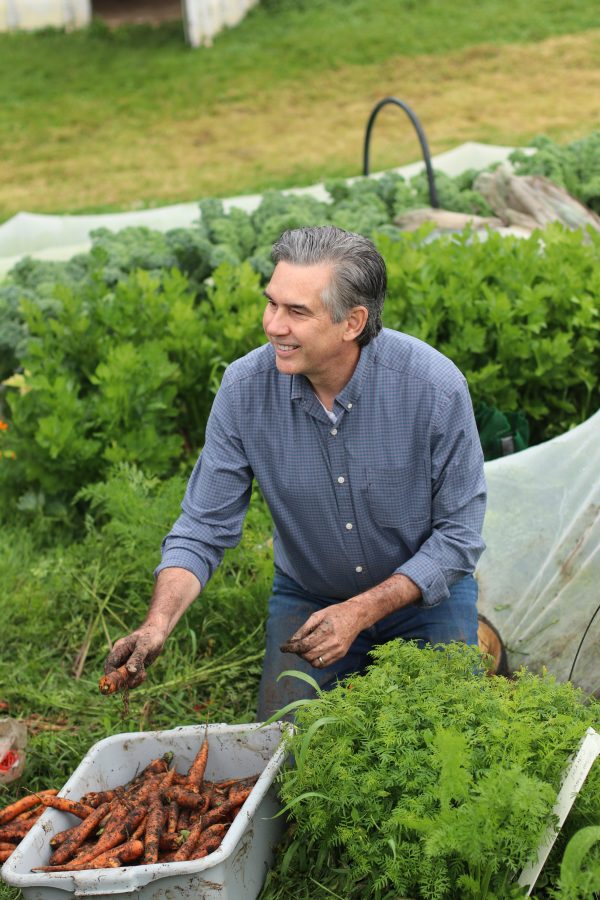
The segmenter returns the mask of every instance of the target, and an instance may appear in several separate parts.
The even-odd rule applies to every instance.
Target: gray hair
[[[381,316],[386,292],[387,280],[385,262],[371,241],[364,236],[329,225],[325,226],[304,227],[285,231],[272,247],[272,258],[275,263],[282,261],[297,265],[312,265],[330,262],[334,267],[334,273],[330,283],[322,293],[322,299],[334,323],[341,322],[355,305],[365,306],[369,312],[365,327],[357,339],[358,346],[366,346],[382,329]]]

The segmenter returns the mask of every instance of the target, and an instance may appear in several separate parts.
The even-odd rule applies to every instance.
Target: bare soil
[[[93,0],[92,5],[93,16],[102,20],[110,27],[114,27],[125,24],[150,24],[157,25],[167,21],[178,20],[182,18],[181,0]]]

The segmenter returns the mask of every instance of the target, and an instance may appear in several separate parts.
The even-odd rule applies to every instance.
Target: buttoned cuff
[[[155,580],[161,570],[168,568],[175,567],[186,569],[196,576],[200,583],[203,590],[212,574],[207,565],[195,554],[182,549],[177,549],[166,552],[161,562],[154,571]]]
[[[450,593],[446,580],[437,564],[423,553],[418,553],[396,570],[394,574],[401,574],[407,576],[420,588],[422,597],[420,606],[433,607],[449,597]]]

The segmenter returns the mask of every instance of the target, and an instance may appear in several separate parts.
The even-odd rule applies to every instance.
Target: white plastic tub
[[[261,774],[248,799],[236,817],[218,850],[203,859],[178,863],[163,863],[81,872],[32,873],[31,868],[47,864],[51,851],[49,841],[54,834],[79,822],[72,815],[50,809],[46,811],[2,868],[2,877],[9,884],[21,889],[26,900],[65,900],[72,896],[110,897],[116,894],[128,894],[141,900],[178,900],[183,897],[198,900],[254,900],[259,894],[283,828],[283,818],[272,818],[281,809],[273,788],[273,781],[283,762],[285,755],[280,743],[285,723],[276,723],[262,728],[258,725],[213,725],[208,728],[209,753],[205,778],[212,780]],[[176,769],[182,773],[187,771],[204,737],[206,727],[199,725],[164,731],[121,734],[101,741],[92,747],[62,790],[60,796],[78,799],[88,791],[108,789],[127,783],[153,759],[172,750]]]

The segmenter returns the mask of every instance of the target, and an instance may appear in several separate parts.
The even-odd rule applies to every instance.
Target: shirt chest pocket
[[[431,486],[425,470],[407,466],[399,468],[367,468],[367,495],[370,512],[377,524],[384,527],[399,528],[402,532],[407,525],[431,526]]]

